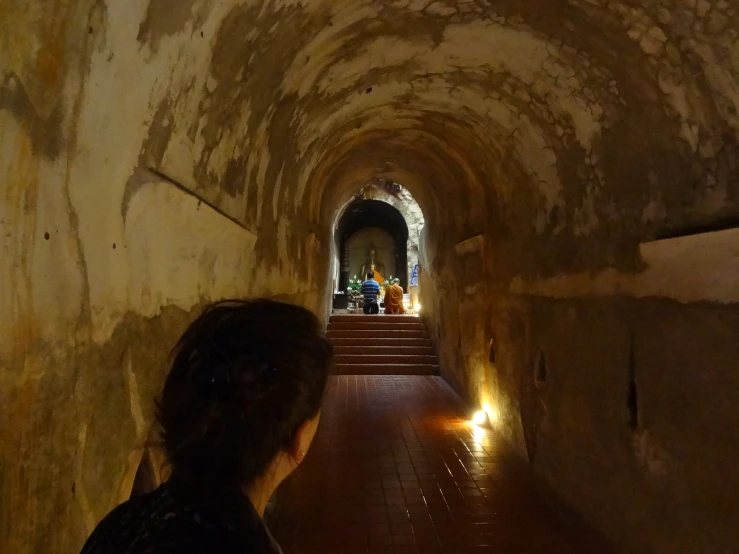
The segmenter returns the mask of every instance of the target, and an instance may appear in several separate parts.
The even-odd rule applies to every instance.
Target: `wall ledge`
[[[636,274],[620,273],[613,268],[594,273],[589,272],[566,274],[544,279],[526,279],[518,276],[511,281],[509,293],[559,298],[571,298],[587,296],[627,296],[639,298],[666,298],[684,303],[701,302],[713,302],[723,304],[739,303],[739,228],[640,243],[639,250],[646,269]]]

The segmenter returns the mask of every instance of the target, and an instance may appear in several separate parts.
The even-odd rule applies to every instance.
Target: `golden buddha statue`
[[[372,246],[369,252],[369,260],[362,266],[361,271],[362,280],[366,279],[367,274],[371,271],[374,272],[374,278],[381,286],[385,280],[384,277],[385,269],[384,265],[376,260],[376,250]]]

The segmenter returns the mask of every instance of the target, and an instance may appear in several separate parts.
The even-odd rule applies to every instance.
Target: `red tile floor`
[[[537,493],[525,467],[505,451],[505,447],[493,432],[476,431],[466,422],[471,412],[441,377],[430,376],[332,376],[319,431],[303,466],[277,493],[275,510],[269,517],[271,529],[287,554],[429,554],[452,553],[603,554],[611,551],[591,530],[543,500]]]

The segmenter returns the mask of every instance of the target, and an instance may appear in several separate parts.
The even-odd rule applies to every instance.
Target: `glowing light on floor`
[[[486,431],[485,427],[488,427],[488,418],[486,412],[483,410],[479,410],[473,414],[470,424],[475,442],[481,443],[486,436]]]
[[[416,304],[415,306],[414,304],[414,310],[416,313],[420,313],[421,309],[421,305],[420,304]]]
[[[477,442],[481,442],[488,437],[487,433],[492,430],[494,425],[497,421],[498,416],[497,412],[489,403],[485,402],[482,407],[483,409],[475,412],[469,422],[472,432],[474,438]]]
[[[476,442],[482,442],[483,440],[486,436],[486,432],[483,428],[473,424],[472,429],[473,436]]]

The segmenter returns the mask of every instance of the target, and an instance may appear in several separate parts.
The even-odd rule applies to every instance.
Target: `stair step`
[[[414,331],[424,331],[425,327],[422,323],[416,322],[412,323],[376,321],[372,322],[360,321],[354,322],[333,322],[328,324],[328,331],[341,330],[366,330],[370,331],[383,330]]]
[[[400,347],[433,347],[430,338],[398,338],[376,337],[368,337],[364,333],[361,338],[353,337],[329,337],[330,341],[334,347],[342,347],[346,346],[357,347],[389,347],[393,348]]]
[[[413,355],[436,356],[432,346],[358,346],[352,341],[350,345],[334,345],[334,351],[335,355],[357,355],[361,354],[366,355],[398,355],[402,356],[409,355]]]
[[[395,316],[391,315],[342,315],[331,316],[327,336],[334,347],[335,357],[334,374],[345,375],[439,375],[438,360],[424,322],[418,316],[412,315]]]
[[[422,321],[417,315],[388,315],[384,314],[378,315],[350,314],[343,314],[341,315],[334,315],[330,316],[329,323],[346,322],[355,322],[359,321],[368,322],[388,322],[411,323],[421,323]]]
[[[435,375],[439,374],[439,369],[438,365],[424,364],[335,364],[333,371],[334,374],[343,375]]]
[[[379,365],[409,365],[413,364],[430,365],[436,365],[437,359],[435,355],[395,355],[351,354],[340,354],[335,357],[335,362],[337,365],[354,364]]]
[[[362,330],[329,330],[328,335],[329,340],[336,338],[365,338],[369,335],[373,338],[417,338],[421,339],[429,337],[425,330],[387,330],[381,329],[372,331]]]

